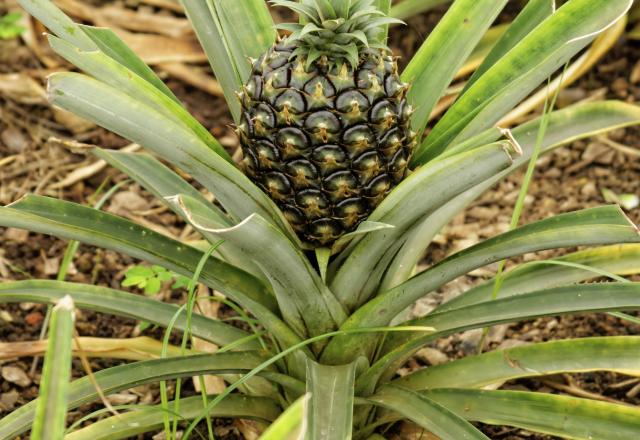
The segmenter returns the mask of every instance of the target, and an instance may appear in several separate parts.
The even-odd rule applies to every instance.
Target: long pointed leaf
[[[519,378],[573,372],[612,371],[622,374],[640,376],[640,358],[637,354],[640,350],[640,336],[618,336],[616,337],[599,337],[546,342],[500,350],[464,358],[439,365],[423,368],[394,381],[395,385],[416,390],[423,390],[439,388],[478,388]]]
[[[459,69],[507,2],[507,0],[498,0],[487,3],[474,0],[456,0],[418,51],[402,74],[402,79],[412,85],[408,95],[408,99],[416,109],[412,119],[412,127],[420,133],[424,130],[429,116],[433,108]]]
[[[461,93],[462,96],[468,88],[492,66],[498,61],[522,39],[555,11],[555,0],[530,0],[513,21],[507,30],[498,41],[479,67],[475,71],[466,83],[465,88]]]
[[[621,0],[613,3],[608,0],[571,0],[538,26],[474,83],[469,89],[449,110],[433,129],[425,141],[415,152],[412,161],[414,165],[422,164],[434,158],[456,142],[461,142],[481,132],[491,126],[543,81],[589,43],[602,31],[619,19],[630,7],[632,0]]]
[[[509,391],[443,390],[422,393],[428,397],[467,419],[491,424],[513,426],[533,431],[576,440],[628,440],[640,437],[640,408],[572,397],[529,392]]]
[[[260,440],[299,440],[305,435],[302,431],[306,429],[304,421],[305,415],[305,407],[309,397],[306,395],[301,397],[288,407],[284,413],[270,425],[260,438]]]
[[[539,317],[573,313],[632,310],[640,307],[640,283],[602,283],[559,287],[477,304],[441,313],[434,314],[408,322],[402,325],[424,325],[436,328],[436,332],[428,336],[404,334],[393,334],[388,336],[383,352],[387,352],[359,380],[359,390],[369,390],[385,372],[391,372],[417,349],[436,338],[474,328],[480,328],[500,323],[512,322]]]
[[[127,46],[117,34],[110,29],[83,25],[79,25],[80,29],[95,43],[102,52],[144,79],[170,98],[179,103],[178,99],[173,93],[151,68]]]
[[[283,234],[258,215],[253,215],[234,227],[222,229],[208,220],[206,214],[194,200],[187,197],[178,196],[173,201],[189,219],[190,223],[204,234],[212,234],[214,238],[228,242],[243,250],[247,258],[252,259],[269,279],[272,285],[285,320],[303,337],[323,334],[335,329],[347,318],[345,312],[301,251],[292,245]],[[270,248],[270,252],[263,251]]]
[[[237,168],[214,153],[192,132],[175,123],[153,107],[133,99],[122,91],[83,75],[72,73],[60,73],[49,76],[49,95],[52,103],[87,118],[108,129],[142,145],[190,173],[215,195],[235,221],[239,221],[254,213],[259,213],[285,231],[289,231],[290,227],[274,203]],[[289,236],[294,239],[295,235],[291,231]]]
[[[230,156],[208,130],[199,123],[180,103],[173,99],[146,79],[102,52],[96,51],[84,51],[61,39],[53,36],[49,36],[49,42],[54,51],[79,68],[99,80],[126,94],[132,99],[147,105],[153,108],[182,128],[191,132],[217,154],[228,162],[234,163]]]
[[[50,0],[18,0],[18,3],[30,14],[40,21],[56,35],[68,41],[85,50],[97,50],[98,46],[83,32],[79,26],[75,23]]]
[[[637,229],[622,212],[619,207],[606,206],[574,212],[553,217],[521,227],[492,238],[452,255],[429,269],[417,275],[406,282],[378,296],[362,307],[345,322],[342,329],[387,325],[399,313],[421,297],[446,283],[472,270],[503,259],[539,250],[580,245],[589,245],[628,242],[640,242],[640,235]],[[323,355],[325,360],[348,353],[352,356],[357,353],[369,356],[377,338],[371,335],[359,335],[358,337],[334,338]]]
[[[98,148],[91,149],[91,153],[124,173],[158,198],[162,202],[169,207],[174,208],[165,197],[180,194],[185,194],[199,201],[208,208],[210,218],[220,224],[230,226],[231,221],[222,210],[208,200],[197,190],[176,173],[149,154],[141,153],[131,153],[114,150],[109,150]]]
[[[544,264],[537,262],[530,262],[517,267],[505,274],[499,292],[500,297],[511,296],[535,290],[588,280],[601,276],[596,273],[573,267]],[[620,275],[627,275],[640,273],[640,244],[627,244],[625,245],[615,245],[586,250],[570,254],[557,259],[558,261],[581,264]],[[438,307],[438,312],[456,308],[489,300],[492,296],[494,280],[490,280],[466,291],[462,294]]]
[[[393,5],[390,12],[391,16],[400,19],[407,19],[422,13],[445,3],[451,2],[451,0],[402,0]]]
[[[240,79],[243,83],[248,80],[251,72],[250,65],[248,58],[257,58],[273,45],[276,38],[275,26],[265,0],[247,0],[230,2],[223,0],[208,0],[214,5],[219,18],[223,36],[226,41],[239,74]],[[238,26],[239,22],[243,25]]]
[[[240,76],[236,68],[230,49],[226,43],[218,17],[213,16],[207,4],[207,0],[180,0],[185,12],[191,23],[200,43],[206,54],[217,80],[221,85],[227,104],[235,122],[240,122],[241,105],[235,93],[240,90],[242,83]]]
[[[374,395],[369,397],[369,401],[377,405],[394,411],[411,420],[434,434],[442,440],[490,440],[485,435],[459,415],[455,413],[433,400],[427,395],[422,395],[410,390],[392,386],[385,386]]]
[[[119,217],[71,203],[39,196],[28,196],[8,207],[0,208],[0,224],[34,231],[80,241],[118,251],[165,267],[187,276],[192,276],[201,258],[203,252]],[[214,289],[224,292],[232,299],[248,309],[253,314],[286,346],[296,344],[300,340],[292,330],[272,312],[278,309],[274,298],[264,285],[247,273],[235,267],[211,257],[201,273],[202,282]]]
[[[83,428],[66,435],[64,440],[117,440],[131,438],[163,427],[164,410],[160,404],[155,406],[143,406],[128,412],[97,421]],[[269,397],[247,396],[235,394],[229,396],[210,412],[211,417],[254,419],[268,421],[275,420],[280,413],[279,405]],[[179,399],[179,420],[190,420],[198,416],[202,410],[202,397],[198,396]],[[176,409],[175,402],[170,402],[167,409],[173,415]]]
[[[369,220],[391,225],[394,227],[354,239],[330,266],[330,270],[335,274],[331,282],[331,287],[341,301],[348,309],[352,309],[366,300],[372,291],[362,290],[368,280],[374,277],[382,278],[383,273],[373,273],[373,270],[386,252],[406,230],[422,218],[436,210],[440,205],[476,184],[485,180],[508,167],[512,162],[506,143],[497,143],[480,148],[473,154],[465,154],[425,166],[407,178],[393,190],[370,216]],[[467,179],[457,178],[464,173]]]
[[[126,174],[154,195],[185,220],[189,221],[181,210],[176,208],[168,199],[178,194],[183,194],[195,200],[206,213],[207,218],[222,228],[231,226],[232,222],[224,212],[214,204],[210,202],[198,191],[179,176],[159,161],[150,155],[139,153],[129,153],[113,150],[107,150],[95,148],[92,153]],[[248,258],[241,258],[241,253],[229,243],[223,243],[219,246],[218,251],[224,260],[250,273],[259,279],[265,280],[259,269]],[[217,239],[213,244],[220,240]]]
[[[94,373],[94,377],[103,392],[107,395],[144,384],[181,377],[188,377],[207,374],[215,375],[245,373],[265,360],[265,353],[250,352],[230,352],[161,359],[149,361],[143,361],[110,368]],[[0,420],[0,431],[3,440],[12,439],[29,429],[35,414],[35,408],[38,403],[37,399],[16,410],[4,418]],[[69,410],[93,401],[99,397],[93,384],[87,376],[72,382],[69,391]],[[296,391],[304,393],[304,385],[286,376],[273,372],[264,372],[263,375],[273,381],[280,382],[288,386],[294,386]]]
[[[22,302],[53,303],[67,295],[71,296],[77,307],[140,320],[165,327],[169,324],[174,316],[179,310],[178,306],[161,302],[150,298],[100,286],[49,280],[26,280],[0,283],[0,303]],[[192,318],[190,331],[194,336],[223,346],[249,336],[249,334],[233,326],[195,313]],[[175,322],[174,329],[184,330],[186,325],[186,314],[184,311]],[[256,341],[249,341],[240,346],[246,348],[255,348],[259,346]]]
[[[461,210],[501,179],[529,161],[539,128],[540,118],[519,126],[511,132],[522,148],[523,155],[514,159],[514,163],[509,169],[504,171],[451,200],[416,226],[403,237],[404,248],[400,250],[389,267],[383,285],[387,288],[394,287],[408,279],[434,236]],[[541,148],[544,153],[565,143],[617,128],[640,123],[640,107],[613,101],[577,105],[551,113],[549,117],[549,124]],[[442,157],[468,150],[497,140],[503,135],[498,129],[492,128],[468,141],[447,151]]]

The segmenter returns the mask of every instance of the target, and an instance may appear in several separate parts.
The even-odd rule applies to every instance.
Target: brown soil
[[[76,135],[43,104],[30,105],[0,93],[0,159],[15,155],[15,161],[0,167],[0,204],[10,203],[29,191],[86,204],[92,203],[92,196],[100,185],[122,181],[125,177],[109,168],[65,188],[54,187],[72,170],[91,162],[87,159],[45,142],[51,136],[70,138],[106,147],[122,147],[129,142],[98,128]],[[605,203],[601,190],[607,188],[618,194],[639,192],[640,160],[611,149],[598,140],[590,139],[573,143],[540,159],[522,218],[522,224],[560,213]],[[425,264],[437,261],[452,252],[504,231],[507,227],[522,178],[520,171],[496,186],[455,219],[427,252]],[[585,336],[637,334],[640,327],[607,315],[593,314],[584,316],[546,318],[497,327],[490,334],[490,348],[503,347],[525,342]],[[622,39],[596,68],[575,85],[560,94],[559,105],[564,106],[593,95],[633,102],[640,100],[640,84],[632,81],[630,71],[639,69],[640,44]],[[54,279],[67,242],[41,235],[0,228],[0,281],[33,278]],[[505,388],[571,394],[592,393],[592,397],[639,405],[640,381],[607,372],[550,377],[543,380],[520,380],[507,384]],[[68,277],[70,281],[92,283],[119,288],[126,269],[137,262],[117,253],[82,245]],[[140,218],[176,236],[182,236],[184,224],[137,185],[128,185],[104,209],[134,218]],[[223,101],[178,80],[170,79],[169,85],[195,116],[232,150],[237,143],[227,125],[231,122]],[[0,306],[0,342],[37,340],[46,307],[34,304]],[[0,417],[36,397],[40,375],[39,364],[34,375],[29,375],[32,358],[0,363],[0,368],[13,367],[27,374],[17,383],[0,378]],[[77,326],[80,335],[123,338],[142,334],[158,337],[162,334],[156,329],[140,330],[138,322],[82,310],[78,317]],[[28,72],[38,79],[43,66],[29,48],[17,40],[0,41],[0,73]],[[407,28],[392,31],[392,46],[407,60],[440,17],[435,13],[409,20]],[[439,341],[431,347],[442,357],[450,359],[474,353],[479,335],[477,331],[453,336]],[[497,269],[494,265],[449,285],[438,294],[420,302],[417,311],[426,311],[441,299],[489,277]],[[512,440],[554,438],[509,428],[482,426],[489,438]],[[120,401],[151,403],[159,400],[157,386],[143,386],[117,396]],[[640,128],[631,128],[610,133],[608,139],[636,148],[640,145]],[[218,438],[239,439],[244,428],[239,424],[220,421],[216,429]],[[173,292],[165,285],[158,298],[178,302],[184,300],[184,291]],[[70,421],[75,420],[102,406],[91,403],[71,412]],[[430,357],[417,357],[406,365],[402,372],[429,364]],[[116,365],[116,361],[92,360],[92,369],[97,370]],[[636,223],[640,222],[640,208],[626,212]],[[566,251],[551,251],[524,258],[550,257]],[[81,365],[75,360],[73,375],[79,377],[85,375]],[[194,393],[191,381],[186,381],[183,396]],[[513,11],[508,9],[501,19],[512,17]],[[0,2],[0,15],[5,12]]]

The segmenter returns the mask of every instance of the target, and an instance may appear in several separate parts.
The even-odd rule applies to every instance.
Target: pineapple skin
[[[356,229],[405,176],[409,159],[416,143],[416,136],[410,127],[411,108],[406,99],[407,85],[400,80],[395,59],[382,50],[370,50],[363,54],[356,69],[346,64],[330,67],[323,57],[305,67],[306,60],[291,56],[295,46],[288,46],[286,40],[277,44],[252,63],[252,73],[240,96],[243,114],[237,129],[243,153],[242,163],[245,173],[275,201],[302,241],[311,247],[329,246],[341,236]]]

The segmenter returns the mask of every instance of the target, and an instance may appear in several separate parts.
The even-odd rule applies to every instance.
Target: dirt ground
[[[90,205],[99,187],[108,187],[127,178],[109,168],[96,169],[93,160],[70,152],[48,139],[52,137],[71,139],[112,149],[130,145],[127,141],[48,106],[42,95],[43,80],[50,71],[69,68],[38,39],[31,43],[18,39],[0,40],[0,204],[10,203],[29,191]],[[606,203],[603,192],[640,195],[640,127],[617,130],[601,138],[578,141],[539,159],[521,222],[525,223],[557,214]],[[519,171],[482,196],[444,230],[425,255],[424,265],[507,229],[523,175]],[[595,68],[559,96],[559,107],[586,99],[618,99],[629,102],[640,101],[640,42],[622,38]],[[490,348],[503,348],[529,342],[576,337],[638,334],[640,327],[602,313],[580,316],[547,318],[494,327],[489,335]],[[13,229],[0,229],[0,281],[34,278],[55,278],[66,246],[66,241]],[[208,70],[203,63],[184,62],[191,74],[176,74],[176,67],[161,63],[158,67],[169,86],[197,118],[232,152],[237,146],[223,100],[211,92],[211,81],[195,85]],[[547,377],[543,380],[520,380],[505,384],[504,389],[522,389],[574,395],[634,405],[640,404],[640,380],[608,372]],[[135,184],[128,184],[112,198],[103,209],[135,220],[164,233],[184,240],[196,235],[148,193]],[[137,261],[114,252],[81,245],[67,280],[121,288],[124,272]],[[31,375],[32,358],[0,362],[0,417],[37,396],[41,364]],[[47,308],[35,304],[0,306],[0,342],[36,340]],[[82,310],[78,315],[77,328],[80,335],[123,338],[140,335],[160,337],[157,329],[141,329],[139,322]],[[472,331],[442,339],[417,355],[400,371],[400,375],[418,367],[474,353],[481,333]],[[436,12],[409,19],[407,28],[395,28],[391,35],[392,48],[406,60],[418,48],[442,12]],[[498,265],[491,265],[457,281],[417,304],[416,313],[426,312],[446,296],[455,294],[493,275]],[[154,403],[160,399],[157,386],[144,386],[110,397],[112,403]],[[483,426],[483,430],[494,440],[554,439],[513,428]],[[174,12],[150,8],[144,1],[91,1],[103,7],[152,12],[162,17],[178,17]],[[245,424],[220,420],[215,430],[218,437],[226,440],[246,438],[242,434],[252,430]],[[418,439],[422,434],[409,425],[396,427],[393,438]],[[172,291],[165,285],[156,298],[174,302],[184,301],[185,291]],[[69,413],[73,421],[101,407],[97,404],[85,405]],[[569,250],[532,254],[518,261],[559,255]],[[94,371],[114,365],[117,361],[91,360]],[[640,224],[640,208],[627,209],[628,217]],[[74,361],[74,377],[85,375],[79,361]],[[6,12],[10,0],[0,0],[0,16]],[[505,21],[514,14],[512,4],[499,20]],[[183,396],[194,392],[191,381],[187,381]],[[628,148],[612,148],[612,142]],[[37,26],[32,35],[40,35]]]

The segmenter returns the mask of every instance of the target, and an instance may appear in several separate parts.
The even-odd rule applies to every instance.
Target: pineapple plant
[[[503,122],[529,105],[525,99],[575,55],[623,32],[631,0],[568,0],[558,9],[553,0],[530,0],[477,66],[449,109],[432,125],[429,117],[450,83],[508,1],[456,0],[401,73],[386,45],[387,27],[394,23],[390,0],[330,0],[274,1],[299,13],[299,22],[281,25],[289,34],[278,40],[266,1],[181,0],[224,92],[245,156],[240,166],[188,112],[161,79],[111,30],[76,24],[49,0],[18,0],[21,5],[52,32],[47,36],[54,51],[83,71],[56,73],[49,78],[49,100],[145,147],[145,153],[90,148],[86,151],[121,171],[156,196],[203,237],[199,243],[181,242],[116,215],[61,200],[31,194],[0,209],[0,225],[27,229],[122,252],[190,279],[187,303],[181,306],[102,286],[47,280],[10,281],[0,284],[0,302],[56,303],[39,398],[0,420],[0,439],[10,440],[30,430],[37,436],[78,440],[119,439],[162,430],[170,438],[213,437],[211,416],[258,420],[263,440],[303,438],[316,440],[383,439],[398,420],[410,420],[443,440],[487,439],[473,422],[507,425],[570,439],[624,440],[640,436],[640,409],[628,406],[562,395],[499,389],[511,379],[601,370],[640,376],[639,336],[598,337],[552,341],[482,353],[397,376],[398,368],[421,347],[457,332],[545,316],[599,311],[635,320],[622,312],[640,309],[640,284],[622,277],[640,272],[640,238],[637,227],[614,205],[566,213],[513,229],[453,254],[420,272],[415,268],[435,235],[461,210],[501,179],[538,156],[571,141],[640,123],[640,109],[634,104],[610,101],[584,103],[553,111],[551,98],[543,115],[507,128]],[[161,405],[119,408],[120,413],[66,429],[63,411],[145,383],[161,382],[209,374],[222,376],[228,385],[220,394],[172,398],[163,392]],[[121,341],[79,339],[83,350],[72,349],[73,306],[137,319],[183,333],[181,347],[147,338]],[[403,312],[417,300],[477,268],[539,250],[590,245],[559,259],[526,263],[469,289],[424,316],[409,319]],[[194,307],[197,282],[218,291],[249,324],[250,331],[201,314]],[[130,362],[68,382],[72,350],[74,355],[119,356]],[[186,171],[217,199],[214,204],[173,169]],[[187,350],[194,337],[220,346],[216,352]],[[583,283],[605,275],[614,282]],[[567,82],[576,70],[569,66]],[[207,420],[207,433],[198,427]]]
[[[409,124],[412,108],[405,97],[408,87],[400,78],[397,63],[386,46],[378,39],[381,27],[398,21],[385,15],[370,0],[357,2],[276,1],[272,4],[290,8],[300,13],[305,24],[284,24],[279,27],[292,33],[252,63],[250,79],[239,94],[242,105],[242,118],[238,128],[244,155],[243,164],[247,173],[277,204],[302,241],[314,247],[330,245],[346,233],[352,232],[404,177],[411,152],[417,142]]]

